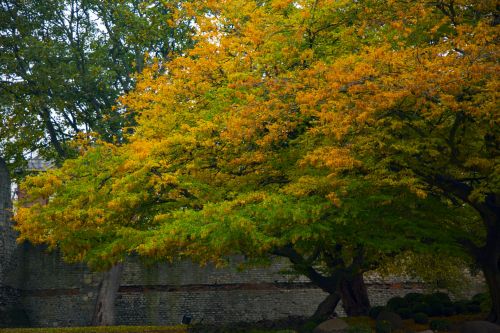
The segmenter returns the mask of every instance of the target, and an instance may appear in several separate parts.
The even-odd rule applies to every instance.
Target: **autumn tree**
[[[310,110],[323,123],[317,129],[318,134],[332,139],[335,147],[346,147],[345,155],[358,159],[366,169],[366,178],[381,183],[406,186],[419,195],[437,195],[455,205],[465,205],[476,212],[469,225],[476,219],[482,221],[482,233],[473,238],[465,237],[455,229],[450,230],[455,242],[468,252],[483,272],[492,300],[492,309],[488,319],[497,323],[500,319],[500,238],[499,174],[498,61],[498,14],[495,1],[446,1],[432,2],[420,1],[414,3],[396,2],[389,8],[367,8],[369,14],[363,34],[379,30],[380,43],[374,43],[354,54],[338,59],[330,65],[320,63],[310,71],[310,76],[322,76],[326,80],[305,92],[311,106]],[[390,23],[383,26],[372,19],[380,15],[393,18]]]
[[[294,268],[331,295],[317,313],[329,313],[341,297],[348,314],[366,314],[368,301],[362,278],[363,273],[406,251],[467,254],[470,245],[489,257],[499,238],[486,227],[487,237],[478,228],[477,205],[487,206],[497,189],[495,133],[498,129],[494,111],[496,87],[494,7],[490,3],[469,1],[456,7],[454,2],[394,2],[392,7],[381,1],[262,1],[237,1],[186,3],[176,15],[195,17],[198,31],[196,47],[168,63],[158,61],[143,71],[134,90],[123,97],[120,103],[136,113],[137,125],[127,144],[116,146],[104,143],[87,149],[80,158],[68,161],[59,169],[28,179],[24,185],[30,199],[50,198],[48,205],[20,209],[16,219],[22,238],[60,248],[68,260],[83,260],[94,266],[109,267],[131,252],[160,260],[188,257],[203,263],[211,260],[222,264],[228,254],[243,253],[257,261],[274,254],[289,258]],[[443,186],[452,178],[476,189],[463,198]],[[462,109],[472,121],[454,121],[458,109]],[[493,300],[496,296],[495,285],[483,265]],[[459,149],[455,160],[448,157],[446,147]],[[469,86],[471,95],[463,95],[463,88]]]

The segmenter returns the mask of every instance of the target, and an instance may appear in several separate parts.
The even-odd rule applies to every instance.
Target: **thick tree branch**
[[[337,292],[338,286],[340,279],[338,276],[333,275],[330,277],[326,277],[322,275],[317,271],[294,249],[290,244],[283,247],[274,250],[273,254],[284,257],[288,258],[292,263],[297,271],[303,274],[309,278],[312,282],[318,286],[323,290],[331,294]]]

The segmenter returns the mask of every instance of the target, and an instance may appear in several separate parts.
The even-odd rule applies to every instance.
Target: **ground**
[[[140,333],[187,333],[192,331],[186,326],[181,324],[177,326],[125,326],[103,327],[88,327],[66,328],[50,328],[8,329],[0,329],[0,333]],[[452,328],[451,333],[458,333],[460,325],[465,321],[484,320],[484,314],[476,314],[474,315],[460,315],[448,317],[434,317],[431,319],[441,319],[450,321]],[[358,326],[371,327],[374,333],[375,321],[368,317],[352,317],[348,318],[342,318],[352,326]],[[412,319],[404,320],[405,326],[405,331],[419,332],[429,329],[428,324],[415,324]],[[248,333],[292,333],[297,332],[292,330],[256,330],[245,331]]]

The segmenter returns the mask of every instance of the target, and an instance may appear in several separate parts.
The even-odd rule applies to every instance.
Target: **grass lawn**
[[[140,333],[144,332],[149,333],[187,333],[188,331],[187,326],[183,325],[179,325],[175,326],[121,326],[99,327],[82,327],[60,328],[22,328],[0,329],[0,333],[72,333]]]
[[[98,327],[77,327],[55,328],[12,328],[0,329],[0,333],[188,333],[189,331],[187,326],[183,325],[179,325],[175,326],[120,326]],[[248,333],[291,333],[295,331],[287,330],[259,330],[249,330]]]
[[[446,332],[453,333],[460,333],[460,327],[463,323],[467,321],[471,321],[484,320],[487,314],[465,314],[463,315],[459,315],[444,317],[433,317],[429,318],[429,321],[434,320],[446,320],[450,322],[451,326],[451,330]],[[340,318],[347,322],[351,326],[369,326],[372,330],[372,332],[375,332],[376,321],[369,317],[349,317],[345,318]],[[413,319],[408,319],[403,321],[405,329],[401,332],[409,331],[416,332],[424,331],[430,329],[428,324],[416,324]]]
[[[181,324],[176,326],[123,326],[101,327],[82,327],[60,328],[22,328],[0,329],[0,333],[186,333],[190,332],[189,327]],[[450,333],[458,333],[460,329],[461,324],[466,321],[484,320],[485,314],[473,314],[471,315],[458,315],[447,317],[433,317],[429,319],[434,320],[438,319],[450,321],[451,325],[451,329]],[[355,326],[370,327],[374,333],[376,321],[368,317],[349,317],[341,319],[346,321],[350,326]],[[429,324],[416,324],[412,319],[404,320],[405,329],[401,332],[410,331],[417,332],[429,329]],[[253,333],[293,333],[293,330],[263,330],[255,329],[244,332]],[[229,331],[222,329],[222,332],[229,332]],[[198,328],[196,332],[201,332]]]

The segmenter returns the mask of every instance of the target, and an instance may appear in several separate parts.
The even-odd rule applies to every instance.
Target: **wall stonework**
[[[286,260],[277,260],[269,267],[237,271],[234,267],[241,263],[241,258],[234,258],[234,265],[220,270],[211,265],[200,267],[187,261],[173,264],[166,263],[149,266],[142,264],[138,258],[131,258],[126,262],[116,303],[118,325],[167,325],[180,323],[183,315],[190,315],[194,322],[213,323],[250,322],[280,319],[290,316],[307,316],[312,314],[318,305],[326,296],[324,292],[316,288],[304,277],[291,278],[279,272],[287,267]],[[102,273],[91,272],[82,264],[65,264],[56,253],[47,254],[42,248],[26,244],[15,249],[18,263],[11,272],[7,281],[19,291],[21,303],[29,318],[31,325],[37,327],[66,326],[84,326],[90,323]],[[419,282],[395,279],[389,281],[374,277],[368,277],[367,284],[372,305],[383,305],[391,297],[404,295],[409,292],[425,292],[425,286]],[[344,315],[340,305],[337,314]],[[478,291],[470,289],[470,295]]]

